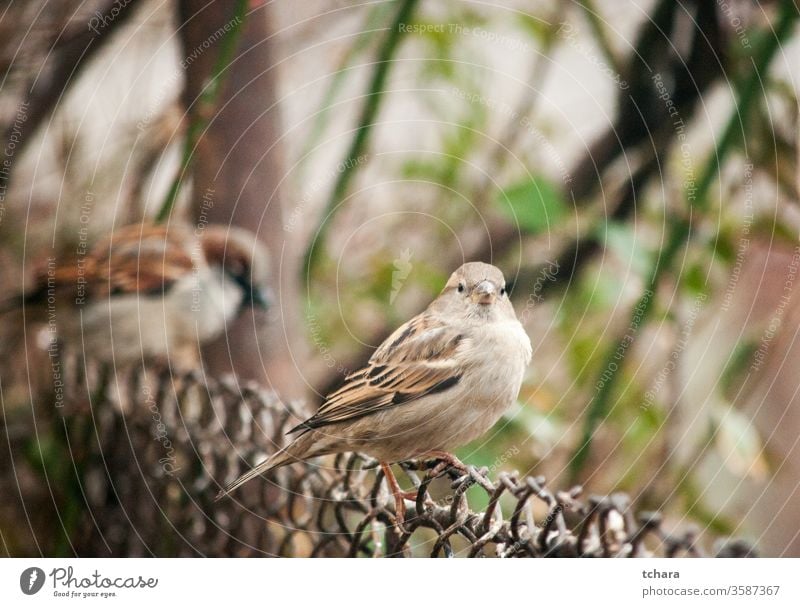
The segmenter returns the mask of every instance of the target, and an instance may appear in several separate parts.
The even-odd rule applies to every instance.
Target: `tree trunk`
[[[273,44],[269,7],[264,5],[248,8],[230,64],[222,71],[222,85],[210,116],[198,116],[204,110],[198,100],[212,73],[223,43],[221,33],[235,24],[235,3],[203,0],[179,0],[179,25],[187,74],[183,100],[190,120],[208,120],[208,127],[199,140],[192,165],[193,201],[196,216],[214,223],[237,225],[254,231],[269,248],[272,258],[274,302],[269,312],[248,312],[228,327],[227,334],[206,348],[204,355],[210,370],[215,373],[234,371],[240,378],[253,379],[277,390],[282,397],[302,396],[305,387],[295,362],[306,360],[299,322],[298,252],[302,248],[285,232],[280,182],[284,174],[283,148],[280,144],[281,123],[277,100],[277,75],[272,58]]]

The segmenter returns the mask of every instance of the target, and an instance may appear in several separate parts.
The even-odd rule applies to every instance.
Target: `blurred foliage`
[[[505,189],[500,193],[497,200],[499,205],[524,232],[533,235],[553,230],[555,226],[567,213],[567,209],[560,192],[546,178],[534,177],[516,183]]]
[[[781,61],[782,40],[797,45],[796,10],[788,1],[769,3],[761,13],[746,11],[747,47],[724,15],[718,15],[723,34],[714,52],[725,75],[700,92],[701,108],[681,108],[682,129],[650,137],[623,150],[614,163],[597,169],[596,186],[583,200],[574,198],[572,177],[595,139],[610,127],[621,95],[610,76],[596,78],[600,62],[632,83],[653,77],[635,61],[635,42],[663,2],[636,16],[624,14],[624,5],[585,0],[572,8],[546,2],[517,11],[454,3],[391,2],[364,6],[352,14],[357,33],[342,37],[309,112],[291,124],[307,123],[288,144],[292,200],[303,200],[306,233],[315,253],[300,303],[321,388],[338,380],[390,331],[432,299],[462,255],[480,254],[516,277],[514,303],[534,341],[535,359],[516,408],[488,435],[457,453],[472,464],[565,478],[569,471],[603,492],[622,488],[657,507],[668,506],[677,517],[691,515],[720,533],[735,530],[737,511],[725,508],[729,485],[708,483],[702,464],[712,461],[733,479],[761,480],[775,472],[764,437],[745,412],[747,371],[758,347],[760,327],[743,329],[704,381],[715,386],[713,399],[696,393],[679,365],[656,394],[649,406],[641,407],[679,341],[695,302],[703,300],[692,334],[702,342],[704,325],[716,321],[721,301],[745,241],[791,246],[797,241],[797,86],[790,73],[771,67]],[[666,71],[674,63],[685,63],[683,39],[702,36],[687,19],[666,43],[674,55],[653,57],[651,71]],[[633,191],[627,213],[618,196],[653,154],[655,169]],[[38,471],[52,468],[45,441],[29,454]],[[588,241],[598,244],[580,263],[561,263]],[[628,330],[645,291],[654,292],[634,332]],[[65,181],[75,193],[92,187],[92,179],[78,174]],[[66,158],[74,145],[91,148],[70,131],[60,146]],[[537,64],[556,67],[540,81],[524,80]],[[662,98],[650,96],[637,109],[643,114],[664,107]],[[599,381],[613,360],[618,368],[598,399]],[[331,174],[331,164],[363,155],[368,159]],[[572,108],[555,94],[563,87],[578,98]],[[615,360],[621,337],[630,333],[634,342]],[[589,436],[591,445],[577,466],[573,457]],[[558,259],[552,280],[540,268]],[[485,496],[478,491],[470,501],[483,509]],[[561,22],[571,25],[569,36],[558,30]],[[506,150],[507,132],[518,136]],[[748,180],[743,166],[754,165]]]

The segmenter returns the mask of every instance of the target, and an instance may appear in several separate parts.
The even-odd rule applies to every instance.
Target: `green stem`
[[[610,408],[612,392],[619,374],[619,365],[604,381],[603,376],[618,352],[626,352],[630,345],[629,340],[636,337],[627,333],[624,337],[613,343],[604,359],[607,363],[603,368],[602,374],[596,383],[599,387],[589,405],[584,422],[581,442],[570,460],[570,473],[572,481],[576,481],[588,458],[595,432],[607,415]],[[645,292],[641,295],[634,307],[630,326],[638,330],[646,320],[651,312],[655,297],[655,291],[662,276],[671,265],[682,244],[688,240],[692,224],[687,220],[682,218],[674,223],[666,244],[653,270]]]
[[[418,0],[399,0],[400,5],[378,55],[370,81],[367,94],[358,121],[356,131],[343,163],[343,169],[339,174],[322,214],[322,222],[318,229],[316,236],[306,251],[303,268],[306,278],[310,276],[312,267],[316,261],[317,252],[324,250],[324,243],[332,217],[337,205],[347,191],[357,165],[354,161],[360,156],[365,148],[383,97],[385,81],[400,39],[401,25],[409,21]]]
[[[690,207],[706,208],[708,192],[718,174],[722,161],[731,149],[739,134],[743,133],[747,118],[764,74],[781,43],[788,35],[794,22],[798,16],[798,11],[792,0],[783,0],[773,35],[765,35],[752,57],[753,67],[736,85],[737,101],[733,115],[729,120],[696,185],[693,197],[687,195]],[[597,383],[600,387],[589,404],[584,421],[581,441],[570,462],[570,476],[573,481],[577,480],[589,456],[594,434],[610,411],[612,394],[619,377],[618,368],[603,382],[603,376],[618,351],[627,349],[629,336],[627,335],[615,342],[609,352]],[[681,217],[672,224],[665,247],[657,259],[645,292],[634,307],[631,325],[641,326],[647,319],[652,309],[656,289],[661,277],[672,265],[678,253],[691,237],[691,221]]]
[[[779,48],[782,41],[787,38],[795,21],[800,14],[793,0],[783,0],[775,28],[772,33],[764,32],[760,41],[760,47],[751,58],[753,68],[737,86],[738,97],[736,107],[719,140],[717,148],[710,158],[703,173],[697,183],[697,203],[706,207],[707,192],[718,174],[722,159],[739,135],[743,135],[746,129],[746,119],[757,93],[762,89],[761,82],[773,57]]]
[[[223,80],[222,75],[229,66],[247,13],[248,0],[237,0],[235,8],[233,23],[230,30],[222,37],[219,54],[216,59],[209,82],[205,85],[198,99],[194,115],[189,124],[184,142],[182,157],[177,173],[155,218],[156,223],[161,223],[169,217],[181,190],[184,181],[194,157],[194,152],[201,136],[208,127],[213,110],[216,105]]]
[[[367,16],[363,25],[359,28],[361,32],[356,40],[346,53],[333,74],[329,85],[323,95],[320,110],[315,118],[301,157],[300,172],[300,182],[304,180],[305,166],[328,125],[334,102],[346,79],[348,72],[348,67],[354,59],[360,53],[374,40],[374,33],[378,28],[380,23],[385,19],[388,5],[383,3],[374,6]]]
[[[613,48],[611,43],[603,21],[597,9],[593,0],[579,0],[585,16],[599,46],[610,66],[620,75],[624,73],[623,67]]]

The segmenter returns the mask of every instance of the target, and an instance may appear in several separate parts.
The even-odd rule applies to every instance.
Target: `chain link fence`
[[[357,453],[290,465],[242,487],[230,497],[214,502],[218,489],[284,444],[285,431],[308,413],[297,405],[283,403],[271,392],[227,378],[214,379],[199,372],[177,375],[153,367],[114,373],[103,367],[85,368],[74,360],[64,362],[65,406],[49,409],[57,456],[69,461],[43,465],[51,499],[56,500],[63,553],[85,556],[396,556],[537,557],[754,556],[754,548],[740,540],[718,540],[704,550],[698,530],[690,526],[678,533],[668,533],[658,512],[635,512],[627,495],[586,496],[580,486],[561,491],[549,488],[544,478],[501,472],[492,479],[487,470],[470,467],[467,475],[429,462],[402,463],[406,485],[416,486],[416,503],[410,504],[403,529],[396,525],[394,502],[376,462]]]

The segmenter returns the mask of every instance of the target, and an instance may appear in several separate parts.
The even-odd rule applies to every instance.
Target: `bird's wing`
[[[190,274],[202,259],[202,252],[198,244],[193,254],[192,244],[197,242],[188,230],[173,226],[169,227],[144,224],[130,226],[117,231],[108,238],[95,246],[92,253],[97,274],[93,296],[100,297],[123,294],[146,294],[161,293],[180,279]]]
[[[168,227],[145,224],[127,226],[100,240],[85,255],[75,255],[54,265],[40,266],[34,275],[34,291],[26,298],[29,302],[39,300],[49,286],[61,292],[78,293],[87,301],[122,294],[145,294],[162,293],[178,280],[190,274],[204,262],[200,248],[191,244],[197,242],[190,230],[175,226]]]
[[[410,402],[423,396],[447,390],[458,383],[463,373],[463,366],[457,353],[460,348],[466,347],[467,337],[454,327],[427,313],[422,313],[397,329],[375,352],[366,367],[348,376],[343,386],[329,395],[316,414],[289,432],[309,430],[337,423],[350,421]]]

